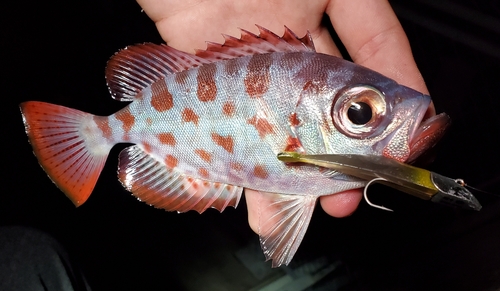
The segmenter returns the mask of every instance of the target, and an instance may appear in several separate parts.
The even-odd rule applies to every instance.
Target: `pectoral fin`
[[[267,260],[272,260],[272,267],[278,267],[283,264],[287,265],[291,261],[303,238],[309,224],[318,197],[310,195],[290,195],[260,192],[261,196],[259,203],[259,227],[258,232],[262,249]]]

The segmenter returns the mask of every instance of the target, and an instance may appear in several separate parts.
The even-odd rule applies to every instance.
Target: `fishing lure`
[[[403,163],[381,156],[349,155],[332,154],[318,155],[303,155],[292,152],[284,152],[278,154],[277,158],[283,162],[294,163],[303,163],[310,164],[330,169],[337,171],[372,182],[376,181],[417,197],[438,203],[480,211],[481,205],[471,192],[466,189],[463,180],[459,179],[452,179],[430,171]],[[386,210],[391,210],[371,203],[367,197],[366,192],[367,185],[365,188],[365,200],[372,206]]]

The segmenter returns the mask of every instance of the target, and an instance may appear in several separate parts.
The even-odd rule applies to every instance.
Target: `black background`
[[[23,101],[36,100],[59,104],[100,115],[109,115],[125,105],[110,98],[104,79],[104,68],[109,57],[119,49],[131,44],[145,42],[162,42],[154,25],[135,2],[113,0],[77,1],[19,1],[1,5],[1,117],[2,155],[1,164],[0,225],[24,225],[44,230],[58,239],[83,268],[94,290],[160,290],[168,286],[173,290],[180,290],[181,263],[189,266],[190,259],[210,253],[216,243],[223,249],[225,242],[217,236],[232,240],[230,244],[245,245],[248,240],[257,240],[246,222],[246,207],[243,200],[237,210],[230,209],[221,214],[213,209],[200,216],[196,213],[177,214],[155,209],[139,202],[121,187],[116,177],[117,154],[125,146],[118,146],[113,149],[90,200],[77,209],[51,182],[38,165],[25,135],[18,104]],[[352,282],[346,289],[422,289],[479,290],[494,285],[500,275],[500,202],[495,196],[481,193],[475,194],[484,206],[482,212],[462,211],[440,206],[379,187],[374,200],[394,209],[395,213],[387,213],[362,204],[353,216],[342,219],[330,218],[320,210],[316,211],[305,239],[297,254],[299,258],[325,253],[341,259]],[[493,193],[499,193],[500,173],[498,166],[500,115],[499,85],[500,81],[500,1],[464,1],[442,2],[438,5],[430,1],[391,1],[408,35],[417,61],[439,112],[448,112],[454,123],[438,147],[435,161],[425,167],[447,176],[463,178],[469,184]],[[212,268],[222,267],[215,260]]]

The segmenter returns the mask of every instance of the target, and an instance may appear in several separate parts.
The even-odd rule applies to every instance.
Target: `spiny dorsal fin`
[[[174,169],[168,168],[165,164],[158,161],[149,155],[136,145],[124,149],[120,154],[118,175],[120,180],[124,187],[140,200],[155,207],[171,211],[186,212],[190,210],[194,210],[200,213],[204,212],[207,208],[214,208],[222,212],[228,206],[236,207],[240,199],[243,187],[208,181],[202,179],[190,177]]]
[[[309,31],[303,38],[298,38],[290,29],[285,26],[285,34],[281,37],[258,25],[259,36],[242,29],[240,39],[223,34],[225,40],[224,44],[208,42],[206,50],[197,50],[195,55],[179,51],[164,44],[159,45],[147,43],[129,46],[115,54],[108,62],[105,74],[109,90],[113,98],[122,101],[132,101],[139,95],[142,90],[168,75],[172,74],[209,63],[251,55],[275,52],[315,52],[314,45]]]
[[[230,59],[249,55],[276,52],[314,52],[315,50],[312,38],[309,32],[302,38],[297,37],[289,28],[285,26],[285,31],[284,36],[280,37],[272,32],[258,25],[256,25],[259,30],[259,35],[256,35],[246,30],[241,29],[241,35],[239,39],[228,35],[222,34],[225,40],[224,44],[219,44],[211,42],[207,42],[207,48],[204,50],[196,50],[196,55],[212,62],[226,59]]]

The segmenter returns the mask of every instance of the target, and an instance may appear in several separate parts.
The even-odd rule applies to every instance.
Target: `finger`
[[[352,214],[358,206],[362,198],[362,193],[360,189],[355,189],[331,195],[320,197],[320,203],[325,212],[330,215],[336,217],[344,217]],[[257,191],[245,189],[245,195],[248,211],[248,221],[251,228],[255,233],[258,233],[259,227],[260,212],[266,210],[261,208],[262,205],[271,205],[271,201],[265,201],[266,197]]]
[[[323,209],[326,213],[332,216],[337,217],[343,217],[351,215],[355,211],[359,204],[362,198],[362,193],[360,189],[354,189],[332,195],[324,196],[320,197],[320,202]]]
[[[413,58],[408,40],[400,24],[389,3],[385,0],[331,0],[326,11],[330,18],[333,26],[354,62],[375,70],[391,78],[404,85],[426,94],[428,91]]]
[[[282,1],[243,2],[237,1],[219,2],[210,2],[198,0],[189,0],[180,2],[161,0],[136,0],[148,15],[155,22],[162,37],[171,46],[187,52],[192,52],[193,48],[203,48],[206,41],[220,42],[224,40],[220,33],[224,33],[237,37],[240,33],[239,28],[243,28],[257,34],[256,23],[279,35],[283,32],[285,25],[300,37],[304,36],[309,29],[318,52],[338,56],[340,54],[327,29],[320,25],[326,5],[326,1],[317,1],[313,4],[301,0],[293,2],[293,6],[289,1]],[[216,19],[212,15],[219,15]],[[211,25],[206,25],[208,20]]]
[[[339,50],[335,44],[327,28],[323,27],[322,27],[315,31],[311,32],[315,48],[318,53],[322,53],[331,55],[339,57],[343,57],[342,56]]]
[[[248,221],[251,228],[254,232],[258,234],[259,226],[259,211],[260,213],[259,202],[261,202],[262,204],[263,195],[257,191],[253,190],[245,189],[245,197],[247,205],[248,213]]]

